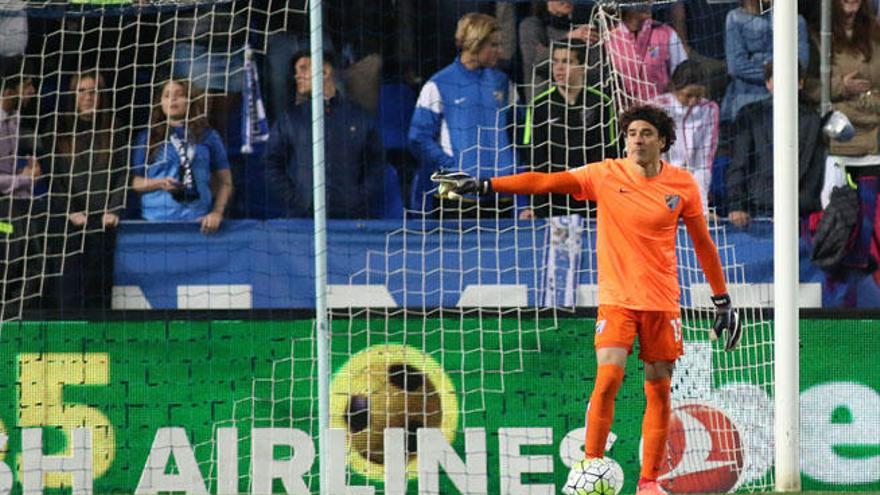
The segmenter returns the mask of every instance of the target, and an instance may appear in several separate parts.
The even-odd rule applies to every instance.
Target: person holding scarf
[[[187,80],[174,78],[163,85],[152,113],[150,126],[137,137],[132,154],[133,189],[141,195],[142,215],[145,220],[160,221],[200,221],[202,233],[213,233],[219,228],[233,192],[233,185],[226,150],[218,133],[208,125],[204,107],[204,94]]]

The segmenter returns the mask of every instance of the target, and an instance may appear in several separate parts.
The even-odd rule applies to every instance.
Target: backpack
[[[857,190],[846,185],[834,187],[831,194],[829,203],[823,212],[814,237],[811,261],[817,266],[825,270],[831,270],[837,267],[853,246],[858,233],[859,210],[859,196]]]

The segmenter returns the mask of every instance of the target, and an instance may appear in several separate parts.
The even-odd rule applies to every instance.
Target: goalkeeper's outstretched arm
[[[464,172],[450,172],[438,171],[431,175],[431,180],[438,183],[438,190],[441,196],[454,199],[466,195],[483,195],[492,193],[531,194],[559,193],[572,195],[580,192],[581,187],[574,175],[567,171],[552,173],[529,172],[506,176],[496,177],[489,179],[477,179]]]
[[[518,194],[537,194],[556,193],[573,195],[581,191],[581,187],[574,175],[567,171],[551,173],[529,172],[507,176],[497,177],[490,179],[491,189],[496,192]]]
[[[464,172],[449,172],[439,171],[431,174],[431,180],[437,183],[440,196],[452,199],[460,198],[465,195],[474,194],[478,196],[494,193],[525,194],[545,194],[549,193],[568,194],[576,194],[580,192],[581,187],[576,178],[569,171],[551,173],[531,172],[487,179],[477,179]]]

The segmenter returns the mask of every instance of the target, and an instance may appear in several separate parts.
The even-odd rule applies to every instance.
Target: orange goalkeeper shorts
[[[682,329],[681,316],[679,312],[633,310],[617,306],[599,305],[595,331],[595,345],[597,349],[605,347],[624,347],[631,353],[636,336],[638,336],[640,347],[639,358],[645,362],[666,361],[674,361],[683,354]]]

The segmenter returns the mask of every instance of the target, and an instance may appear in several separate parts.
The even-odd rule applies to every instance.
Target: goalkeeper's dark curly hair
[[[622,134],[626,136],[627,130],[630,124],[635,121],[640,120],[648,122],[656,128],[660,137],[665,138],[665,147],[660,151],[664,152],[668,151],[676,139],[676,125],[673,119],[661,108],[650,105],[640,105],[631,107],[624,112],[620,118],[620,126]]]

